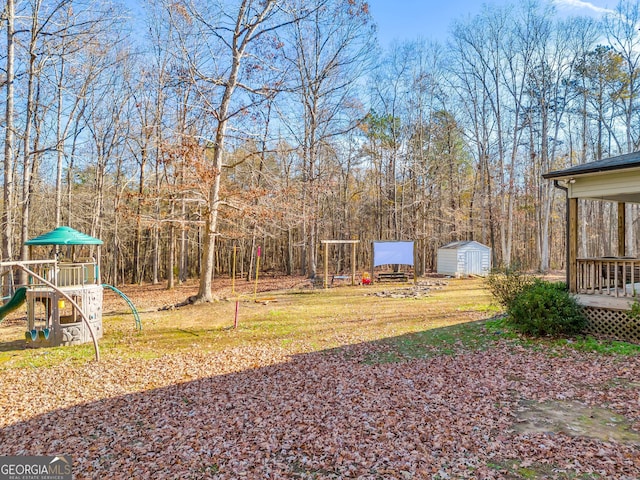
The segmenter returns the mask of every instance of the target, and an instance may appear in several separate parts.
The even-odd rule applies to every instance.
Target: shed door
[[[465,274],[470,274],[481,275],[484,273],[482,267],[482,252],[475,250],[471,250],[466,252],[465,253]]]

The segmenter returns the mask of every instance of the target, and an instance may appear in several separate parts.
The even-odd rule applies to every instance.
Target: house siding
[[[589,175],[582,177],[577,177],[574,183],[569,183],[569,198],[593,198],[597,199],[613,195],[630,194],[637,194],[640,183],[640,172],[633,169],[633,171],[618,172],[596,175]]]

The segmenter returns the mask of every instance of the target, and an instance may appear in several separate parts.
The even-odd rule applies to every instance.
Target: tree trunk
[[[145,168],[147,157],[146,151],[144,148],[141,154],[138,188],[138,196],[136,208],[136,226],[133,256],[133,265],[131,281],[134,284],[142,282],[141,277],[142,267],[141,262],[142,240],[142,207],[144,192]]]
[[[220,102],[215,110],[215,116],[218,122],[212,152],[213,156],[210,170],[214,177],[209,190],[207,208],[204,215],[205,223],[199,289],[195,299],[196,303],[213,301],[212,288],[218,215],[220,204],[220,190],[226,134],[229,118],[229,109],[233,94],[238,84],[241,64],[247,47],[256,37],[256,32],[276,3],[274,0],[267,0],[260,3],[261,11],[254,13],[249,24],[245,17],[251,6],[251,0],[243,0],[239,7],[232,39],[230,44],[232,57],[229,72],[224,83],[222,96]]]
[[[29,45],[29,61],[27,75],[27,91],[26,104],[25,127],[23,139],[23,177],[22,200],[21,244],[21,260],[29,260],[29,248],[25,243],[29,238],[29,228],[32,185],[32,163],[34,160],[31,149],[31,140],[33,120],[35,115],[36,106],[34,100],[34,86],[36,75],[36,55],[38,23],[38,5],[32,15],[31,34]],[[26,272],[20,270],[20,284],[26,283]]]
[[[56,148],[57,154],[56,161],[55,208],[55,223],[56,227],[61,226],[62,216],[62,178],[64,151],[62,129],[63,101],[63,81],[65,69],[65,60],[62,56],[60,68],[60,75],[57,86],[57,105]]]
[[[2,259],[13,260],[13,203],[14,181],[13,177],[14,157],[14,56],[15,49],[14,40],[15,30],[14,32],[15,7],[14,0],[7,0],[6,10],[7,32],[6,82],[5,126],[4,171],[4,181],[2,223]]]
[[[169,240],[168,238],[169,246],[168,256],[167,275],[167,289],[173,289],[175,286],[175,278],[174,271],[176,260],[176,231],[175,224],[172,220],[169,227]],[[174,218],[174,213],[175,207],[173,199],[171,199],[171,210],[170,214],[172,219]]]

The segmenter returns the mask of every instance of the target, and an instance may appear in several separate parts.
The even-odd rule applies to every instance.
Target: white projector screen
[[[414,241],[383,241],[377,242],[373,241],[373,266],[376,266],[390,264],[397,264],[414,265]]]

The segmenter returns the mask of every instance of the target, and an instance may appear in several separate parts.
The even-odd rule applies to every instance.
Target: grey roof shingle
[[[541,176],[546,179],[562,178],[575,175],[628,169],[629,168],[640,168],[640,151],[631,153],[574,166],[566,169],[547,172]]]

